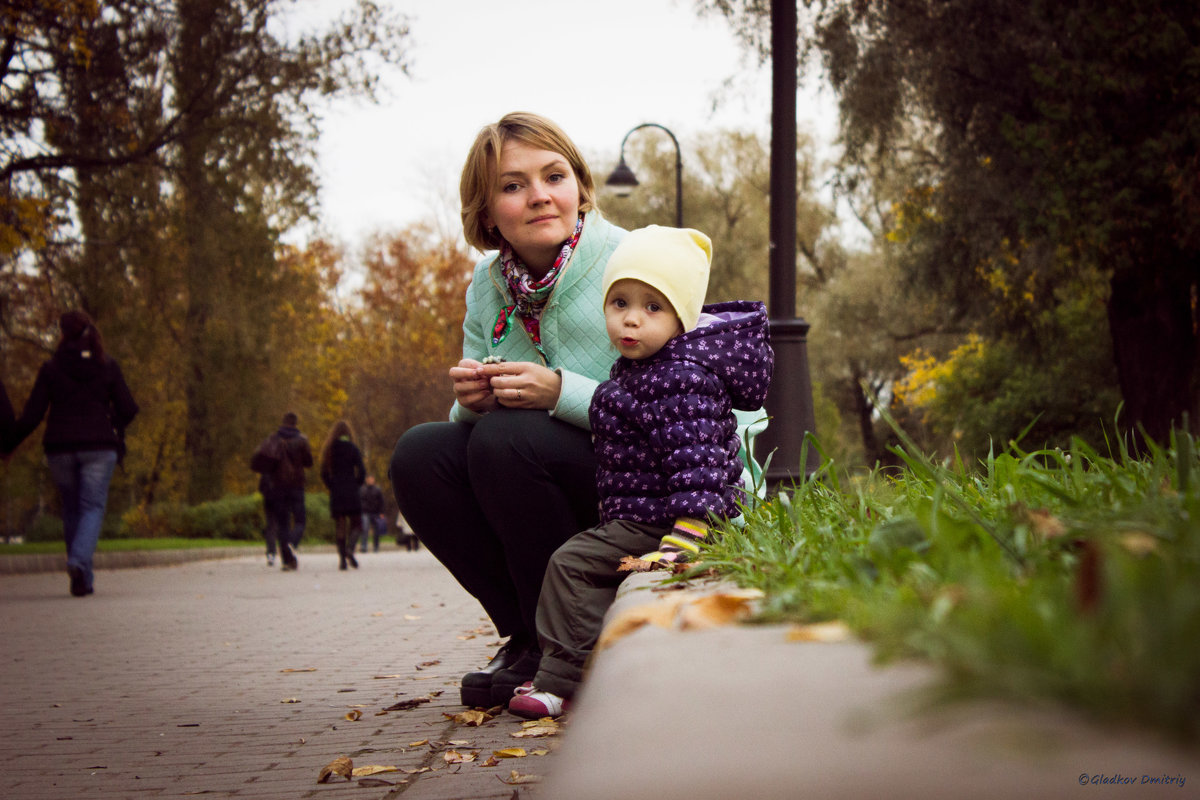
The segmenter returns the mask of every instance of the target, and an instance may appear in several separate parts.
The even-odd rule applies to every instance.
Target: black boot
[[[297,559],[289,543],[281,539],[279,545],[283,571],[289,571],[296,570],[298,566]]]
[[[339,558],[339,570],[343,571],[347,570],[347,565],[346,542],[344,536],[338,536],[336,539],[337,550]]]
[[[527,635],[514,635],[497,652],[486,667],[481,670],[464,675],[461,682],[461,700],[464,706],[488,708],[493,706],[492,698],[493,680],[497,673],[515,665],[523,659],[532,646]]]

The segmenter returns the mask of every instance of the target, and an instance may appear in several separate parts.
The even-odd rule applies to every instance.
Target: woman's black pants
[[[549,416],[544,410],[502,409],[485,414],[476,423],[435,422],[418,425],[403,433],[395,448],[388,473],[399,509],[419,539],[482,605],[502,636],[522,635],[536,643],[535,613],[546,567],[552,553],[573,535],[598,523],[598,498],[595,479],[595,458],[589,432]]]

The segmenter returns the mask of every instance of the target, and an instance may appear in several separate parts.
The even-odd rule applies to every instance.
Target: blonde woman
[[[353,543],[357,541],[361,526],[362,510],[359,490],[366,477],[366,472],[360,449],[354,444],[352,428],[346,420],[339,420],[332,427],[322,449],[320,464],[321,477],[330,494],[330,513],[334,523],[340,570],[347,570],[347,563],[356,569],[358,565],[353,553]]]
[[[464,165],[459,188],[466,241],[487,254],[476,266],[467,294],[462,359],[447,371],[456,398],[447,421],[417,425],[400,436],[388,471],[399,508],[420,540],[482,605],[501,635],[510,638],[485,668],[463,676],[460,693],[464,705],[489,707],[507,702],[516,687],[533,678],[541,656],[534,618],[549,556],[570,537],[598,522],[598,501],[588,408],[597,385],[606,378],[618,354],[606,335],[601,288],[606,261],[626,232],[606,221],[596,208],[593,176],[575,145],[555,123],[532,113],[511,113],[480,131]]]

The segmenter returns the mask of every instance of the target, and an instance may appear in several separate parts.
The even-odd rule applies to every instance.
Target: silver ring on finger
[[[521,391],[519,388],[517,391],[517,399],[520,400],[521,400]]]

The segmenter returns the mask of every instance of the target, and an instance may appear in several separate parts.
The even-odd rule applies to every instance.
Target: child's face
[[[604,309],[608,336],[621,355],[631,359],[643,359],[654,355],[670,340],[683,332],[683,328],[672,306],[660,292],[647,284],[633,279],[620,279],[612,285],[605,300]]]

